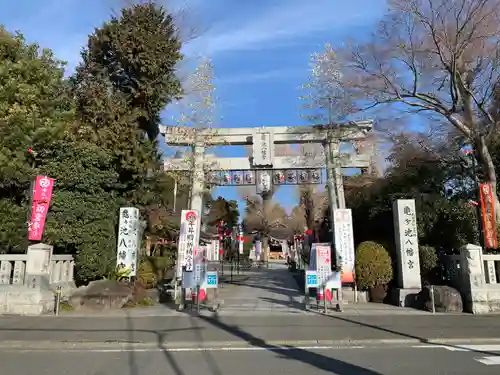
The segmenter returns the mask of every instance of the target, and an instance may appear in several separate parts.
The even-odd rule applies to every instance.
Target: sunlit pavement
[[[256,271],[241,285],[222,293],[227,300],[219,315],[208,314],[172,313],[169,309],[160,306],[150,309],[125,309],[100,315],[75,315],[36,317],[0,317],[0,354],[1,374],[29,375],[34,374],[109,375],[113,374],[138,375],[170,374],[177,375],[208,374],[219,375],[310,374],[367,375],[476,374],[498,374],[500,370],[500,319],[496,315],[478,316],[463,314],[433,314],[406,310],[380,305],[376,308],[361,304],[352,312],[333,313],[329,316],[313,313],[305,314],[297,302],[301,294],[294,288],[288,271],[281,266],[268,270]]]
[[[426,345],[410,346],[377,345],[373,346],[355,346],[339,348],[324,346],[304,346],[299,348],[275,347],[259,347],[237,348],[226,347],[198,349],[192,348],[173,348],[169,350],[158,348],[136,349],[119,348],[74,350],[40,351],[28,351],[16,350],[0,352],[1,373],[21,375],[44,374],[99,375],[113,375],[117,374],[136,375],[142,374],[155,375],[188,375],[195,374],[218,375],[247,375],[288,374],[293,375],[316,374],[361,375],[417,375],[452,374],[456,375],[485,374],[498,374],[500,370],[500,345],[475,345],[466,349],[455,346],[436,346]]]

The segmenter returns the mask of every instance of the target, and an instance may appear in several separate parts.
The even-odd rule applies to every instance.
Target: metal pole
[[[343,299],[342,280],[341,278],[340,283],[340,287],[338,290],[338,298],[337,305],[336,307],[338,312],[340,312],[342,311]],[[342,257],[338,257],[339,262],[340,264],[338,265],[340,270],[340,275],[342,275],[343,261]]]
[[[240,255],[239,250],[238,248],[237,261],[237,273],[239,276],[240,270]]]
[[[213,300],[214,310],[216,310],[217,309],[219,297],[218,299],[218,284],[216,288],[214,288],[214,302]]]
[[[198,315],[200,312],[200,284],[197,284],[196,289],[196,311]]]
[[[219,306],[219,285],[222,285],[219,282],[219,274],[217,270],[217,284],[215,289],[214,287],[214,304],[216,307]]]
[[[305,274],[306,281],[305,284],[305,290],[304,305],[304,309],[307,311],[309,308],[309,289],[307,283],[307,274]]]
[[[182,267],[181,279],[179,280],[179,284],[180,288],[179,289],[180,299],[178,309],[179,311],[183,311],[185,307],[185,302],[187,293],[186,288],[183,287],[182,282],[182,278],[184,274],[185,270],[183,269],[186,267]]]
[[[230,282],[233,283],[233,254],[231,254],[230,263]]]
[[[356,279],[354,279],[354,302],[357,303],[358,303],[358,292]]]
[[[56,291],[55,309],[55,315],[58,316],[60,312],[60,306],[61,300],[62,288],[61,286],[57,286]]]
[[[434,287],[432,284],[431,287],[430,292],[431,296],[432,312],[434,315],[436,311],[435,310],[435,302]]]
[[[173,211],[175,214],[176,210],[177,195],[178,185],[177,178],[175,178],[174,181],[174,188],[173,207]]]
[[[326,292],[327,288],[325,287],[323,287],[323,300],[324,314],[327,314],[328,312],[327,303]]]

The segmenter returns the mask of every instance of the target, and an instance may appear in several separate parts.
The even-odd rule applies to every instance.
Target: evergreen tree
[[[106,23],[89,37],[87,48],[82,53],[83,60],[71,80],[73,96],[75,100],[78,125],[75,129],[75,138],[83,142],[80,150],[82,157],[75,161],[75,169],[81,168],[95,172],[95,179],[88,179],[95,192],[90,192],[88,185],[79,191],[80,198],[73,197],[86,205],[87,210],[80,210],[85,220],[85,230],[79,235],[80,244],[76,244],[81,275],[88,279],[101,276],[113,266],[116,249],[116,229],[119,206],[133,205],[142,209],[143,218],[150,219],[166,202],[163,195],[172,189],[171,180],[167,179],[163,172],[156,138],[160,119],[160,113],[171,100],[180,94],[180,84],[175,75],[174,67],[181,57],[180,50],[181,46],[172,17],[165,9],[152,3],[146,3],[123,9],[121,15]],[[99,157],[92,157],[85,145],[91,145]],[[74,188],[67,185],[68,195],[74,193]],[[74,211],[66,201],[65,211]],[[157,228],[159,223],[150,224],[147,228]],[[72,183],[74,177],[66,182]]]
[[[27,225],[30,187],[30,183],[38,172],[42,163],[42,151],[58,141],[62,136],[66,122],[72,117],[71,105],[66,92],[66,87],[63,77],[64,71],[62,63],[54,58],[50,50],[42,50],[35,44],[27,44],[21,34],[11,34],[0,26],[0,248],[2,252],[24,252],[27,245]]]

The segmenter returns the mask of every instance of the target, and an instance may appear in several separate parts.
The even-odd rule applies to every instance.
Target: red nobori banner
[[[480,184],[480,195],[481,205],[482,219],[484,238],[484,247],[494,249],[498,248],[498,239],[496,226],[495,211],[495,203],[490,182],[485,184]]]
[[[54,183],[54,179],[44,176],[37,176],[33,189],[31,219],[28,228],[28,239],[32,241],[41,241],[44,229],[47,214],[52,196]]]

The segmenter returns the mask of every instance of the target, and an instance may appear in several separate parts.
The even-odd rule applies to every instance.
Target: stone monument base
[[[39,315],[53,313],[55,309],[55,294],[52,290],[40,288],[32,289],[28,288],[24,285],[4,285],[0,287],[0,314],[25,315]]]
[[[395,305],[401,307],[414,307],[417,299],[417,295],[420,293],[421,289],[419,288],[394,288],[391,293],[391,302]]]
[[[475,289],[468,295],[466,300],[464,300],[464,311],[474,314],[500,313],[500,288],[496,289],[481,288],[479,289]],[[499,285],[497,284],[493,284],[494,286]]]
[[[368,292],[364,291],[357,291],[357,302],[356,300],[355,291],[351,288],[342,287],[342,296],[343,302],[348,303],[366,303],[369,301]]]
[[[55,311],[56,295],[57,287],[61,287],[61,300],[67,300],[68,296],[75,290],[75,286],[73,282],[67,283],[62,283],[50,284],[48,276],[42,275],[26,275],[25,285],[0,285],[0,315],[4,314],[17,315],[36,315],[53,314]]]

